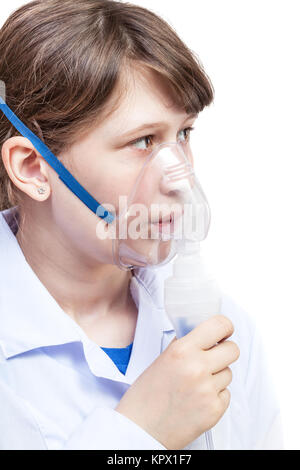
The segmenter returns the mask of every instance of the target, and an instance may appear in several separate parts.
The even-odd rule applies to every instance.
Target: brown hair
[[[74,142],[80,133],[90,128],[105,110],[105,105],[116,87],[125,68],[136,62],[154,69],[168,79],[176,93],[178,104],[188,113],[198,113],[213,100],[213,88],[198,58],[181,40],[173,29],[165,21],[149,10],[132,4],[109,0],[36,0],[26,4],[12,13],[0,30],[0,78],[5,84],[6,91],[5,100],[8,105],[27,126],[58,156]],[[0,211],[20,202],[20,195],[16,187],[12,184],[0,158]],[[1,148],[6,139],[19,134],[0,111],[0,144]]]

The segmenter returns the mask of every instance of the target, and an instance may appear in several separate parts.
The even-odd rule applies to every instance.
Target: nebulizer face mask
[[[136,267],[156,268],[165,264],[172,260],[177,252],[177,247],[187,241],[200,241],[205,239],[209,228],[210,220],[210,210],[205,196],[193,168],[191,151],[189,145],[179,142],[172,142],[159,144],[146,159],[137,176],[134,186],[128,195],[122,195],[124,201],[120,201],[118,213],[114,215],[114,220],[110,225],[113,243],[113,254],[114,262],[122,269],[132,269]]]

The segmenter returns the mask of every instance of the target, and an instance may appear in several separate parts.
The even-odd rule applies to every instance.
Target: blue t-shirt
[[[133,343],[130,344],[130,345],[124,348],[106,348],[102,347],[103,351],[111,358],[116,365],[120,371],[122,373],[125,375],[127,369],[131,354]]]

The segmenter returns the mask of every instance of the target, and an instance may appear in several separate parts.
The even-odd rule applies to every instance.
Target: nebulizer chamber
[[[176,333],[176,337],[179,338],[187,334],[196,326],[210,317],[220,312],[220,291],[216,282],[208,268],[206,260],[201,250],[201,244],[197,241],[178,240],[177,245],[177,256],[173,264],[173,275],[165,280],[165,309],[174,326]]]
[[[204,256],[201,251],[200,241],[195,241],[179,240],[177,247],[177,257],[173,264],[173,275],[165,280],[164,290],[165,300],[165,309],[174,327],[177,339],[183,337],[202,322],[219,313],[221,304],[221,299],[219,287],[209,270]],[[212,433],[209,429],[205,434],[206,449],[210,450],[214,449]]]

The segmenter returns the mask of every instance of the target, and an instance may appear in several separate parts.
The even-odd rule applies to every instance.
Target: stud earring
[[[41,194],[45,194],[46,190],[45,188],[41,187],[38,188],[38,193]]]

